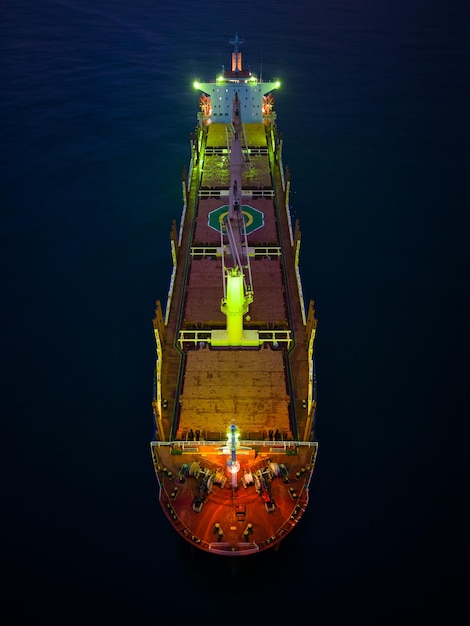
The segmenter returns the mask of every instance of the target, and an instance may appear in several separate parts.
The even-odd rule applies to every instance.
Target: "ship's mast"
[[[241,53],[239,49],[239,45],[245,41],[243,39],[239,39],[237,32],[233,40],[230,40],[230,43],[233,44],[234,48],[232,55],[232,72],[237,73],[242,70],[242,57]]]

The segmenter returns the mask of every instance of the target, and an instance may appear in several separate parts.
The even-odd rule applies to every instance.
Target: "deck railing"
[[[297,441],[287,440],[283,441],[261,440],[240,440],[238,446],[243,447],[249,446],[256,447],[269,448],[269,452],[282,451],[286,451],[292,448],[299,447],[318,448],[318,443],[314,441]],[[168,441],[152,441],[150,446],[157,447],[163,447],[168,446],[185,450],[188,452],[197,452],[199,448],[203,448],[207,446],[222,446],[226,443],[226,439],[211,441],[207,440],[189,441],[182,440]]]
[[[179,332],[178,342],[181,349],[183,349],[184,344],[194,344],[196,347],[199,343],[203,348],[204,344],[211,344],[212,340],[212,334],[210,330],[205,329],[201,330],[195,329],[186,329]],[[260,346],[265,343],[270,343],[276,347],[280,344],[287,344],[287,348],[291,346],[292,339],[291,330],[275,330],[267,329],[267,330],[258,330],[258,340]]]
[[[264,245],[262,246],[248,247],[248,253],[250,257],[258,258],[259,257],[280,257],[282,253],[281,247],[276,245]],[[205,245],[197,245],[191,247],[190,253],[192,257],[207,257],[222,256],[222,251],[221,246]]]

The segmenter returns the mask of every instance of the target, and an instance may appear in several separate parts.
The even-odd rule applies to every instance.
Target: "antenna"
[[[238,33],[237,31],[234,40],[230,40],[230,43],[234,45],[234,50],[232,54],[232,72],[235,72],[236,76],[242,69],[242,64],[241,53],[239,50],[239,45],[245,41],[238,37]]]
[[[238,34],[238,32],[236,32],[235,38],[232,40],[230,40],[230,43],[234,45],[234,52],[237,53],[239,52],[239,47],[238,49],[239,44],[245,43],[243,39],[239,39]]]

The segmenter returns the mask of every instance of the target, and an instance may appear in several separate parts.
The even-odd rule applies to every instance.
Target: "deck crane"
[[[224,294],[221,305],[221,310],[227,317],[227,341],[229,346],[245,346],[243,328],[243,316],[248,312],[249,306],[254,297],[245,221],[242,210],[242,170],[244,166],[242,148],[242,138],[244,134],[240,108],[240,102],[236,91],[232,103],[232,114],[231,118],[232,138],[230,156],[230,172],[229,211],[221,223],[221,241],[223,254]],[[224,237],[224,231],[229,242],[225,254]]]

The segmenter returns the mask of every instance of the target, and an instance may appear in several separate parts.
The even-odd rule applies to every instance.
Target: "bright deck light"
[[[196,89],[199,89],[199,83],[196,79],[193,83],[193,87]]]
[[[234,475],[236,475],[240,469],[240,463],[237,461],[233,462],[229,461],[227,462],[227,466],[230,472]]]

